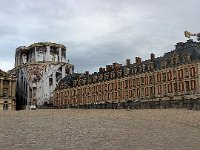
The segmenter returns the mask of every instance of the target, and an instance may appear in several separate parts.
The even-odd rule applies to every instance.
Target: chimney
[[[106,71],[110,71],[108,72],[112,71],[113,68],[112,67],[114,66],[110,65],[106,65]]]
[[[130,67],[130,59],[126,59],[126,66],[129,67]]]
[[[136,62],[136,66],[137,65],[141,64],[141,58],[139,57],[135,57]]]
[[[116,69],[116,64],[118,63],[113,63],[113,69]]]
[[[88,77],[89,75],[89,71],[85,71],[85,73]]]
[[[110,70],[109,69],[109,66],[107,64],[106,66],[106,71]]]
[[[155,55],[156,54],[152,53],[150,54],[151,60],[152,61],[156,60],[155,59]]]
[[[80,79],[80,75],[77,75],[77,79],[79,82]]]
[[[99,69],[100,74],[101,73],[103,72],[103,68],[101,66]]]

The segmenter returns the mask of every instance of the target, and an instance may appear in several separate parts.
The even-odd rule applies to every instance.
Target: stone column
[[[1,87],[0,90],[0,95],[3,96],[3,78],[0,78],[1,81],[0,82]]]
[[[59,49],[59,62],[62,62],[62,56],[61,47],[59,47],[58,51]]]
[[[53,90],[56,86],[56,71],[54,71],[53,74]]]
[[[46,53],[46,61],[51,61],[50,58],[50,46],[47,46],[46,49],[47,50]]]
[[[29,63],[32,61],[33,57],[33,51],[32,48],[29,54],[29,61],[28,59]]]
[[[37,50],[35,46],[34,54],[35,52],[35,58],[34,60],[36,63],[37,59]]]
[[[51,92],[52,92],[49,85],[49,77],[47,77],[46,80],[46,92],[48,96],[48,99]]]
[[[65,69],[66,71],[65,66],[62,66],[62,78],[64,78],[66,74],[64,73],[66,73]]]
[[[9,97],[12,97],[12,81],[13,80],[9,79]]]

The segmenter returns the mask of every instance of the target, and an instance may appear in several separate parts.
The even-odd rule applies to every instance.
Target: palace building
[[[53,103],[53,93],[59,81],[67,75],[72,74],[75,67],[67,61],[66,54],[66,49],[65,45],[48,42],[41,42],[39,43],[35,43],[27,47],[25,46],[21,46],[16,49],[15,60],[15,68],[10,71],[9,72],[17,77],[17,85],[16,89],[17,93],[16,95],[17,103],[17,109],[27,109],[32,105],[36,106],[49,105]]]
[[[0,111],[3,110],[15,110],[16,108],[16,100],[15,96],[16,86],[16,78],[5,72],[1,70],[0,71]]]
[[[82,74],[72,74],[68,75],[60,81],[54,93],[54,106],[62,108],[74,107],[81,108],[124,108],[128,107],[135,108],[140,107],[144,108],[159,107],[171,107],[172,105],[181,106],[179,105],[185,106],[191,103],[199,108],[200,90],[200,43],[189,39],[186,43],[181,42],[177,43],[174,50],[166,53],[161,57],[157,57],[153,54],[150,54],[150,59],[142,61],[140,57],[136,57],[134,63],[131,63],[130,59],[127,59],[125,65],[114,63],[111,65],[107,65],[106,68],[99,68],[99,72],[95,72],[91,74],[87,71]]]

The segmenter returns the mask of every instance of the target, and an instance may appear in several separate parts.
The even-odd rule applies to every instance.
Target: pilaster
[[[0,92],[0,96],[3,96],[3,78],[0,78],[0,87],[1,85]]]
[[[46,61],[51,61],[50,58],[50,46],[47,46],[46,49],[47,50],[46,53]]]
[[[35,47],[34,51],[35,55],[35,62],[37,62],[37,54],[38,56],[37,52],[37,48]]]
[[[17,81],[13,80],[12,87],[12,97],[15,97],[16,91],[16,82]]]
[[[65,68],[67,67],[63,66],[62,67],[62,78],[64,78],[66,74],[64,73],[66,73],[66,69]]]
[[[59,50],[59,62],[62,62],[62,54],[61,47],[57,50]]]
[[[10,78],[9,83],[9,97],[13,96],[12,95],[12,80]]]
[[[57,87],[56,86],[56,71],[54,71],[53,74],[53,88]]]

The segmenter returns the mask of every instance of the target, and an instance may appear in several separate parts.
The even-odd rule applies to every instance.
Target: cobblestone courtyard
[[[167,110],[120,110],[75,110],[70,109],[66,110],[47,110],[25,111],[6,111],[0,112],[0,150],[11,149],[22,149],[26,150],[31,149],[37,150],[46,149],[52,150],[63,149],[79,149],[92,150],[117,149],[121,150],[130,149],[137,150],[150,149],[155,150],[160,149],[168,149],[170,150],[175,149],[184,150],[192,149],[190,150],[200,149],[200,111],[180,110],[169,109]]]

